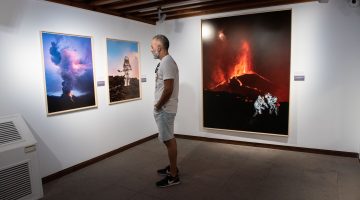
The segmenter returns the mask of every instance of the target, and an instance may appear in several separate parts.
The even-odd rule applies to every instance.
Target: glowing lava
[[[252,63],[250,47],[249,43],[246,41],[244,41],[241,46],[241,53],[238,57],[237,59],[238,59],[237,63],[234,67],[230,73],[230,79],[235,77],[240,76],[244,74],[254,74]]]
[[[234,67],[230,68],[226,71],[223,71],[220,66],[215,67],[215,69],[212,75],[212,79],[216,84],[211,87],[213,89],[225,83],[230,81],[232,78],[240,76],[246,74],[254,74],[252,63],[252,58],[250,46],[248,42],[247,41],[243,41],[241,45],[241,47],[239,51],[240,52],[238,56],[236,57],[236,61]],[[219,35],[220,39],[221,35]],[[241,82],[240,85],[242,85]]]
[[[72,102],[74,102],[73,96],[74,96],[72,92],[70,91],[68,94],[69,97]]]

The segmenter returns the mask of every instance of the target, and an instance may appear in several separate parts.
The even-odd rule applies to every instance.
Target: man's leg
[[[176,140],[177,139],[173,138],[169,140],[164,142],[167,148],[168,152],[168,156],[170,163],[170,170],[171,176],[175,177],[177,174],[177,145]]]
[[[167,176],[162,179],[155,184],[159,187],[166,187],[179,184],[181,182],[180,181],[177,170],[177,145],[176,140],[174,137],[174,124],[175,114],[163,112],[161,117],[159,117],[157,121],[159,130],[159,140],[164,142],[167,148],[168,154],[168,158],[170,162],[170,174],[168,174],[168,168],[162,169],[157,171],[160,174],[163,174]],[[160,173],[159,172],[160,170],[162,172]]]

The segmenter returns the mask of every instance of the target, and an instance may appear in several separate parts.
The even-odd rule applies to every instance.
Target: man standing
[[[151,51],[155,59],[160,59],[160,62],[156,68],[155,72],[156,74],[155,100],[154,109],[154,116],[158,129],[159,134],[158,135],[159,140],[165,144],[167,148],[170,165],[157,171],[159,174],[166,177],[156,183],[157,187],[165,187],[181,183],[180,182],[177,165],[177,144],[174,135],[174,122],[177,110],[178,102],[179,80],[179,73],[177,65],[168,52],[169,46],[169,41],[165,35],[155,35],[151,42]]]

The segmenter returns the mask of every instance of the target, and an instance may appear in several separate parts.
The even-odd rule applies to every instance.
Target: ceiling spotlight
[[[166,14],[162,12],[164,11],[161,10],[161,6],[158,10],[158,21],[159,23],[163,23],[164,22],[166,18]]]

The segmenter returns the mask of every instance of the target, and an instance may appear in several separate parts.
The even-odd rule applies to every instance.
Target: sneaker
[[[168,166],[162,169],[157,170],[157,173],[160,175],[165,176],[170,175],[170,166]],[[179,174],[179,171],[177,167],[177,174]]]
[[[180,180],[178,175],[177,175],[174,177],[170,175],[167,175],[166,177],[156,183],[157,188],[158,187],[165,188],[163,187],[168,187],[174,185],[180,184]]]

